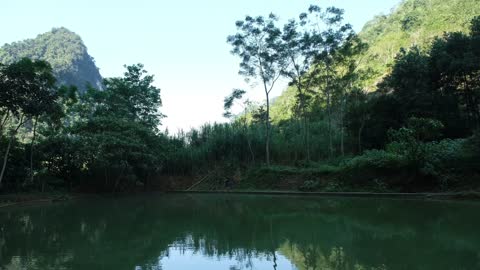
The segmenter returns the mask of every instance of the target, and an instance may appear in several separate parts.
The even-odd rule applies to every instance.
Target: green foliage
[[[463,159],[462,154],[465,143],[465,139],[460,139],[454,140],[446,139],[441,141],[426,144],[425,148],[425,161],[421,169],[421,173],[428,176],[432,176],[438,179],[441,188],[446,189],[454,184],[458,184],[458,180],[455,175],[461,175]]]
[[[408,161],[404,156],[383,150],[368,150],[359,156],[346,160],[339,174],[339,179],[342,184],[349,187],[353,190],[359,190],[381,192],[392,191],[410,191],[414,190],[420,186],[418,183],[412,182],[412,170]]]
[[[425,156],[428,151],[425,144],[423,142],[435,139],[440,137],[439,135],[442,128],[443,128],[443,124],[437,120],[411,117],[407,122],[407,127],[402,127],[397,130],[389,130],[389,135],[391,142],[386,147],[387,151],[401,155],[406,157],[409,162],[413,165],[422,166],[425,161]]]
[[[30,147],[30,174],[33,179],[33,149],[38,118],[43,116],[55,114],[60,110],[56,101],[58,97],[54,89],[55,79],[53,76],[51,67],[47,62],[39,60],[33,61],[27,58],[24,58],[19,61],[8,65],[0,65],[0,113],[1,117],[0,130],[0,137],[6,136],[8,141],[3,149],[3,161],[0,174],[0,188],[4,177],[10,156],[16,153],[17,148],[23,148],[22,146],[17,147],[17,134],[20,128],[28,121],[33,125],[33,135]],[[17,176],[12,178],[6,180],[19,182],[17,181],[24,180]],[[14,162],[19,163],[19,157],[14,155]],[[7,177],[12,177],[12,175],[7,171]],[[4,135],[4,129],[8,130]]]
[[[231,94],[224,99],[224,109],[225,111],[223,115],[224,117],[228,118],[232,117],[232,115],[231,110],[234,105],[235,101],[241,100],[246,92],[245,90],[239,89],[234,89]],[[248,106],[248,101],[245,101],[243,105]]]
[[[373,150],[365,151],[363,155],[357,156],[346,161],[340,172],[344,180],[351,184],[370,187],[376,190],[383,185],[385,190],[398,189],[405,191],[410,191],[416,188],[420,190],[450,190],[466,186],[470,187],[478,185],[474,179],[465,179],[471,176],[477,174],[479,170],[478,165],[479,158],[478,149],[478,134],[467,139],[445,139],[437,141],[427,140],[433,137],[420,137],[418,132],[425,129],[415,129],[412,124],[408,127],[403,127],[397,130],[391,130],[390,134],[393,141],[387,145],[386,150]],[[412,119],[409,123],[429,122],[435,126],[439,126],[438,121],[426,119]]]
[[[474,35],[467,35],[458,33],[447,33],[433,41],[431,48],[423,50],[415,46],[408,50],[401,50],[396,57],[392,66],[392,70],[379,85],[379,92],[365,96],[354,96],[353,102],[347,106],[347,127],[351,135],[362,133],[358,138],[359,144],[367,148],[373,147],[377,148],[384,147],[388,141],[386,135],[388,130],[415,125],[417,130],[414,135],[416,140],[433,140],[442,138],[460,138],[470,136],[473,131],[479,127],[480,111],[479,107],[480,83],[480,54],[476,48],[475,43],[478,38]],[[471,27],[474,34],[475,19]],[[411,123],[413,119],[417,119],[417,123]],[[433,121],[442,122],[441,126]],[[357,118],[359,112],[363,117]],[[441,128],[442,134],[438,133]]]
[[[137,65],[125,66],[127,70],[122,78],[107,78],[104,82],[107,91],[101,91],[94,94],[94,98],[101,99],[96,101],[97,105],[94,115],[114,115],[116,119],[120,118],[126,121],[134,121],[139,123],[148,128],[156,131],[163,116],[158,110],[162,103],[160,96],[160,90],[153,85],[153,75],[144,75],[148,72],[143,69],[142,63]]]
[[[91,173],[103,175],[106,187],[112,186],[115,188],[121,183],[128,185],[134,185],[137,181],[146,183],[152,175],[159,172],[162,165],[163,158],[161,154],[163,151],[161,137],[157,136],[152,130],[138,123],[121,119],[109,117],[96,117],[91,120],[73,127],[72,134],[81,138],[82,145],[76,151],[81,150],[81,156],[84,160],[83,167]],[[94,185],[99,183],[90,183]]]
[[[23,184],[23,180],[28,176],[28,167],[29,165],[26,158],[27,154],[26,147],[17,140],[12,141],[9,153],[7,166],[5,167],[4,178],[2,182],[2,188],[5,190],[20,190]],[[0,148],[2,151],[3,155],[6,148],[7,149],[10,140],[4,136],[0,136]]]
[[[90,88],[85,94],[78,95],[76,87],[61,86],[58,90],[53,87],[55,81],[50,66],[46,62],[24,59],[18,62],[1,67],[0,72],[1,104],[2,128],[10,116],[11,120],[9,127],[12,131],[10,137],[0,137],[7,147],[1,147],[6,150],[4,160],[11,156],[14,163],[10,166],[4,166],[0,178],[5,174],[9,182],[17,182],[16,187],[22,187],[26,184],[33,184],[34,174],[43,191],[46,179],[62,179],[70,188],[74,184],[91,188],[110,190],[129,189],[140,183],[147,187],[151,178],[160,172],[167,147],[167,139],[157,131],[163,116],[158,110],[161,105],[160,90],[152,85],[154,77],[146,73],[141,64],[126,67],[125,77],[105,79],[105,90]],[[28,128],[27,123],[33,124],[33,136],[29,146],[17,138],[16,134],[20,127]],[[30,182],[23,176],[12,174],[13,170],[30,172]],[[37,119],[40,123],[38,146],[34,142]],[[30,158],[30,170],[19,169],[18,166],[23,166]],[[40,155],[33,157],[34,145]]]
[[[44,61],[33,61],[27,58],[24,58],[19,61],[8,65],[0,65],[0,90],[2,93],[0,101],[0,108],[3,113],[9,112],[13,114],[23,114],[31,116],[48,113],[54,110],[54,102],[56,98],[56,94],[53,87],[55,83],[55,79],[52,74],[52,69],[48,63]]]
[[[40,154],[41,166],[43,168],[40,173],[44,175],[43,177],[48,177],[53,176],[64,180],[69,184],[71,184],[73,180],[80,176],[85,169],[84,165],[86,162],[87,156],[84,150],[82,139],[77,136],[71,136],[64,134],[55,134],[57,135],[47,136],[41,140],[37,148]]]

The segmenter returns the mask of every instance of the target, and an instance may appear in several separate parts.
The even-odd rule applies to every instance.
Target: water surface
[[[0,269],[62,269],[135,270],[158,269],[170,270],[189,269],[213,269],[238,270],[242,269],[357,270],[382,270],[393,269],[410,270],[449,269],[460,270],[480,269],[480,204],[464,202],[443,202],[408,200],[335,198],[235,195],[146,195],[117,198],[92,198],[50,205],[8,208],[0,210]]]

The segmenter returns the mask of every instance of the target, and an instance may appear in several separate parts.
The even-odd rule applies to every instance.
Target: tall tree
[[[297,92],[296,97],[297,106],[295,110],[302,120],[302,135],[306,159],[310,160],[310,153],[308,127],[308,118],[307,111],[309,98],[312,93],[311,89],[315,78],[311,75],[316,73],[317,65],[313,65],[315,59],[319,57],[320,49],[323,39],[322,35],[315,29],[312,29],[307,23],[307,13],[303,13],[299,16],[300,23],[293,19],[284,25],[282,36],[284,54],[289,65],[283,70],[283,74],[291,80],[290,85],[295,87]],[[311,10],[316,9],[311,7]]]
[[[232,53],[240,57],[241,61],[239,74],[243,75],[248,81],[255,80],[262,84],[266,100],[266,112],[265,125],[266,129],[265,140],[266,164],[270,166],[270,140],[271,134],[270,111],[270,94],[285,68],[288,63],[285,59],[281,39],[281,30],[275,25],[278,19],[273,13],[266,18],[262,16],[254,17],[246,16],[244,20],[236,22],[237,32],[235,35],[228,36],[227,42],[233,46]]]
[[[368,70],[360,70],[360,66],[364,58],[363,59],[364,52],[368,49],[368,45],[361,40],[355,33],[351,32],[343,42],[334,55],[334,66],[333,70],[334,78],[333,87],[335,90],[333,93],[338,105],[338,115],[340,131],[340,152],[342,156],[345,154],[345,117],[348,94],[354,90],[361,91],[363,85],[361,84],[370,74]]]
[[[366,47],[354,33],[349,24],[342,24],[343,18],[343,10],[333,7],[328,8],[324,10],[317,6],[311,5],[307,12],[300,14],[298,23],[294,20],[289,21],[284,27],[282,35],[286,57],[290,64],[285,71],[285,75],[290,78],[297,91],[297,97],[298,109],[303,120],[303,137],[307,159],[310,159],[307,112],[307,102],[313,92],[312,90],[320,72],[325,71],[328,77],[329,69],[332,73],[343,72],[340,77],[330,76],[336,80],[350,81],[350,85],[343,85],[339,88],[344,92],[347,87],[351,88],[355,71],[358,64],[353,59],[361,53]],[[332,148],[331,141],[331,105],[333,83],[332,86],[324,87],[327,98],[327,108],[329,115],[330,150]],[[342,64],[341,72],[337,69]],[[326,83],[330,82],[325,75]],[[341,148],[343,153],[343,142]],[[341,106],[343,110],[343,101]]]
[[[310,17],[306,17],[304,24],[309,24],[314,28],[319,29],[322,40],[318,55],[315,59],[314,64],[319,66],[317,73],[311,75],[316,77],[316,81],[319,92],[318,98],[324,98],[326,106],[328,127],[329,147],[330,156],[332,156],[334,151],[333,140],[333,100],[334,96],[336,71],[335,66],[338,60],[336,56],[341,48],[349,37],[354,35],[351,24],[343,24],[343,18],[344,10],[333,7],[329,7],[324,12],[317,6],[310,6],[309,11]]]

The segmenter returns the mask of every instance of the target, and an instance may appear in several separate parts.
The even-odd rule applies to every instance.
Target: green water
[[[439,202],[412,200],[367,199],[229,195],[206,195],[146,195],[117,198],[92,198],[56,204],[9,208],[0,210],[0,269],[99,269],[106,270],[128,269],[132,270],[157,269],[175,270],[180,269],[223,269],[227,270],[250,269],[333,269],[337,270],[436,269],[480,269],[480,204],[464,202]]]

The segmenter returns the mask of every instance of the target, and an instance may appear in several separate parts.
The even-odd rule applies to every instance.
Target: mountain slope
[[[88,54],[87,49],[82,40],[78,35],[65,28],[54,28],[49,32],[39,35],[34,39],[28,39],[23,41],[6,44],[0,48],[0,63],[10,63],[18,60],[23,57],[28,57],[32,59],[39,59],[48,61],[52,66],[59,84],[72,85],[78,86],[81,91],[86,88],[87,83],[97,88],[102,88],[102,78],[96,66],[92,57]]]
[[[374,90],[376,85],[389,70],[388,66],[392,63],[400,48],[408,48],[413,45],[417,45],[424,48],[429,46],[431,42],[436,36],[440,36],[447,32],[468,32],[471,20],[476,16],[480,15],[480,2],[476,0],[404,0],[388,15],[377,16],[365,25],[359,35],[370,47],[367,53],[373,60],[367,62],[365,66],[373,69],[378,74],[367,84],[370,90]]]

